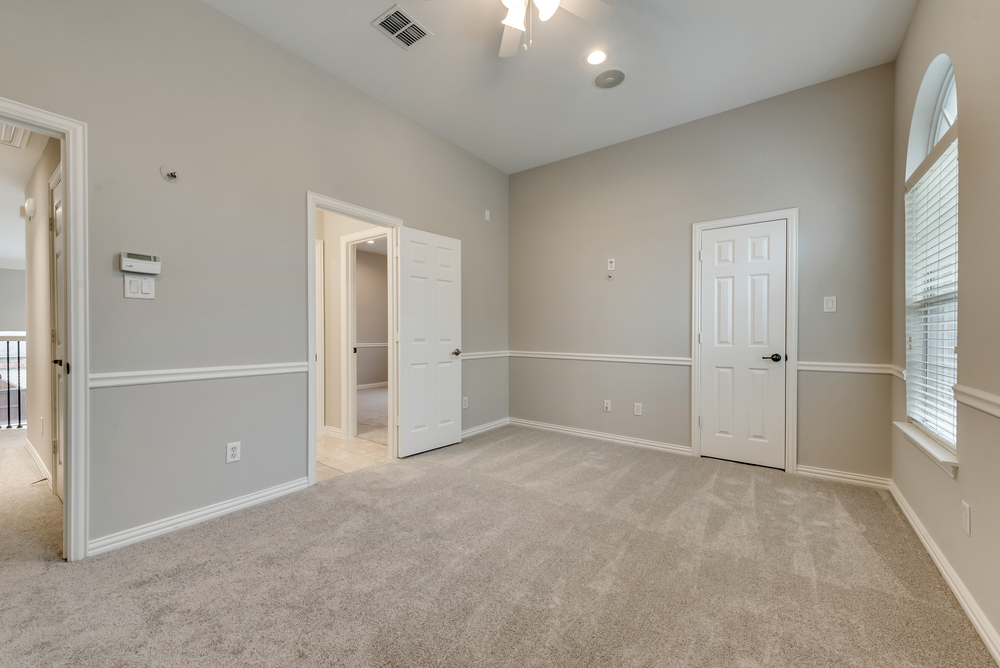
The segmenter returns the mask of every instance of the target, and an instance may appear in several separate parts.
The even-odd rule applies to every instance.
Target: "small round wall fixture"
[[[603,72],[599,74],[594,78],[593,82],[596,87],[603,89],[608,89],[616,87],[625,81],[625,74],[620,70],[611,69]]]
[[[589,64],[594,65],[598,65],[602,63],[606,60],[607,56],[605,52],[599,50],[595,50],[588,55],[586,60]]]
[[[162,165],[160,169],[160,174],[164,180],[171,183],[176,182],[179,178],[179,173],[174,167],[167,165]]]

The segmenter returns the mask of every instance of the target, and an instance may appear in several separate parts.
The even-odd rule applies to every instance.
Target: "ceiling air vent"
[[[25,128],[6,123],[0,123],[0,145],[10,146],[16,148],[24,148],[31,133]]]
[[[412,45],[424,37],[431,34],[426,28],[417,22],[404,10],[397,4],[374,21],[373,25],[405,49]]]

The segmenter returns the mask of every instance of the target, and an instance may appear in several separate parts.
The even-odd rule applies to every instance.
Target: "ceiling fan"
[[[510,57],[516,54],[526,31],[525,18],[532,4],[537,8],[540,20],[544,22],[551,18],[560,7],[589,22],[600,23],[607,21],[613,12],[613,8],[600,0],[501,0],[509,12],[502,22],[504,27],[499,56]]]

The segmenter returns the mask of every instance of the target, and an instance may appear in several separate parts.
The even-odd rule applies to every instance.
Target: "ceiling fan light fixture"
[[[535,5],[538,9],[539,15],[539,19],[544,22],[551,18],[559,8],[560,0],[533,0]]]
[[[606,61],[607,55],[605,52],[599,50],[595,50],[588,55],[586,60],[589,64],[593,65],[597,65]]]
[[[507,16],[502,22],[503,26],[504,24],[522,32],[526,31],[525,24],[526,4],[522,2],[523,3],[510,7]]]

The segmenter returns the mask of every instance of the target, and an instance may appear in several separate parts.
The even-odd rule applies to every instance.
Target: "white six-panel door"
[[[702,418],[701,435],[701,455],[785,469],[786,220],[703,230],[701,248],[701,324],[700,403]],[[780,355],[780,362],[770,359],[773,354]]]
[[[401,407],[398,451],[401,458],[461,441],[461,394],[462,390],[461,339],[461,245],[459,240],[405,227],[399,229],[400,332],[399,341],[399,398]]]

